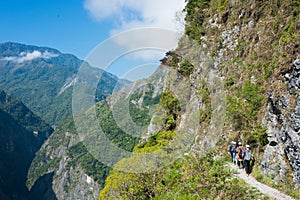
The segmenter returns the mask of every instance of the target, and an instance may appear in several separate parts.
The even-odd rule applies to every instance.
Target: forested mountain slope
[[[53,130],[49,125],[44,122],[38,117],[33,114],[23,103],[12,97],[7,95],[2,89],[0,92],[0,163],[0,199],[30,199],[30,194],[26,186],[27,173],[35,154],[39,149],[45,140],[49,137]]]
[[[44,47],[40,47],[9,42],[9,43],[0,43],[0,87],[4,89],[7,93],[11,94],[19,99],[35,113],[50,124],[53,125],[59,125],[61,121],[72,114],[72,86],[77,82],[76,75],[82,64],[89,65],[73,55],[62,53],[55,49]],[[95,72],[92,75],[101,74],[101,79],[98,84],[98,88],[95,95],[95,101],[99,101],[105,99],[105,97],[112,93],[118,81],[120,85],[127,82],[120,80],[115,76],[100,69],[89,66],[88,69]],[[96,77],[91,77],[92,79]]]
[[[31,189],[39,178],[50,174],[53,178],[52,183],[52,187],[58,199],[97,199],[100,191],[103,187],[106,179],[113,165],[109,165],[95,155],[95,152],[100,153],[108,158],[116,156],[108,150],[103,150],[104,144],[100,139],[91,141],[98,143],[89,145],[86,142],[98,134],[99,129],[101,129],[110,142],[128,152],[131,152],[142,136],[147,137],[147,130],[154,109],[158,103],[165,83],[161,77],[164,73],[164,69],[159,69],[153,77],[127,85],[119,91],[108,97],[108,99],[101,101],[86,111],[83,111],[83,117],[82,121],[87,122],[82,127],[78,127],[78,124],[74,124],[73,118],[71,117],[64,121],[56,130],[37,153],[33,161],[28,174],[27,187]],[[89,119],[93,117],[95,113],[99,127],[89,126]],[[121,115],[123,110],[126,110],[126,104],[130,109],[130,114],[125,116]],[[135,132],[136,136],[128,134],[128,129]],[[129,125],[137,123],[139,126],[135,128]],[[116,122],[116,116],[120,113],[118,122]],[[90,134],[88,130],[94,130]]]

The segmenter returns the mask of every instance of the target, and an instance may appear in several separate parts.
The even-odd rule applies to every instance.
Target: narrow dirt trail
[[[235,175],[238,177],[242,179],[248,184],[257,189],[262,193],[266,195],[267,195],[273,199],[280,200],[297,200],[281,192],[276,189],[270,187],[264,184],[259,182],[252,176],[251,175],[247,177],[244,170],[242,169],[238,169],[236,166],[230,165],[231,169],[236,171],[239,172]]]

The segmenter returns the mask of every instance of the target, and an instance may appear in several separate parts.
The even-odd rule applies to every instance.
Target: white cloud
[[[54,57],[58,57],[60,55],[46,51],[42,54],[42,58],[46,59],[50,59]]]
[[[97,19],[97,20],[101,20],[112,16],[117,14],[120,13],[121,10],[123,5],[121,4],[125,1],[123,0],[86,0],[84,4],[85,9],[87,9],[93,17]]]
[[[124,32],[113,37],[113,42],[120,46],[125,47],[128,51],[132,52],[128,56],[134,59],[142,60],[147,61],[157,61],[163,57],[166,51],[176,48],[178,41],[179,37],[178,32],[167,29],[153,28],[142,28],[140,29],[135,29],[131,31]]]
[[[110,30],[110,35],[116,35],[122,32],[138,28],[144,28],[148,27],[172,30],[178,32],[178,35],[182,34],[184,27],[182,18],[184,18],[182,11],[185,6],[185,0],[85,0],[84,6],[94,18],[100,21],[103,20],[112,20],[118,25]],[[138,47],[142,47],[146,44],[155,42],[154,40],[149,41],[149,34],[144,35],[140,34],[138,35],[134,35],[123,37],[117,37],[116,43],[121,46],[126,47],[131,50],[133,46]],[[152,56],[141,54],[140,58],[147,60],[157,58],[157,53]],[[179,35],[175,41],[173,36],[171,36],[172,42],[172,46],[176,47],[179,37]],[[158,39],[156,42],[163,42],[166,38],[157,37]]]
[[[22,63],[28,61],[29,61],[40,58],[47,59],[48,59],[59,56],[58,54],[53,53],[46,51],[42,53],[42,52],[36,50],[32,52],[22,52],[17,56],[8,56],[1,59],[1,60],[6,61],[10,61],[18,63]]]
[[[178,29],[178,25],[176,22],[176,13],[182,11],[185,5],[185,0],[86,0],[84,4],[85,9],[87,9],[94,18],[98,20],[103,20],[108,18],[112,18],[117,19],[120,25],[115,31],[121,30],[122,31],[134,28],[147,27],[151,27],[164,28],[176,30]]]

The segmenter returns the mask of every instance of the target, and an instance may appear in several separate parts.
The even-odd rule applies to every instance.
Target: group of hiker
[[[238,142],[232,141],[230,146],[229,148],[229,152],[231,156],[232,162],[233,165],[237,165],[240,169],[245,169],[246,175],[248,177],[251,172],[251,167],[254,163],[254,158],[251,149],[249,145],[247,145],[244,147],[241,142]],[[253,161],[252,163],[250,162]]]

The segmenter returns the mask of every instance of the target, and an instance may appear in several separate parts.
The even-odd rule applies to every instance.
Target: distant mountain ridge
[[[0,88],[3,88],[7,93],[17,97],[36,114],[52,125],[56,125],[60,124],[61,120],[71,115],[72,111],[71,107],[72,87],[76,81],[76,75],[80,67],[83,63],[88,65],[89,69],[102,74],[101,79],[99,81],[95,96],[95,100],[98,101],[102,100],[107,96],[112,93],[119,80],[116,76],[97,68],[92,67],[85,63],[74,55],[62,53],[52,48],[34,46],[9,42],[0,44]],[[121,80],[121,85],[126,83],[126,81]]]
[[[43,52],[47,51],[56,54],[61,54],[59,51],[53,48],[45,47],[39,47],[32,45],[28,45],[17,43],[11,42],[8,42],[4,43],[0,43],[0,57],[4,57],[17,56],[22,52],[28,52],[36,50]]]

